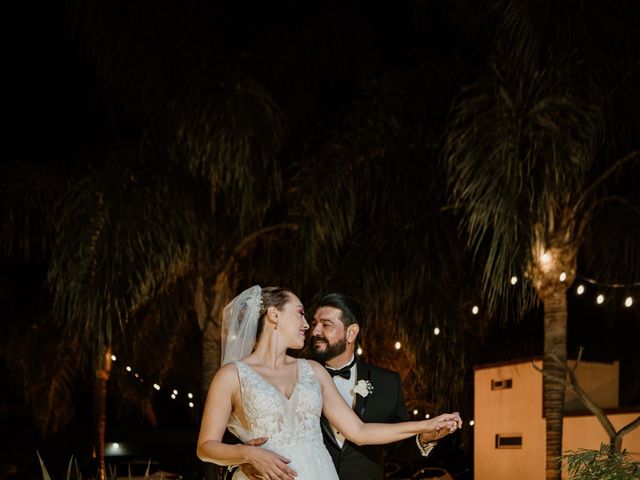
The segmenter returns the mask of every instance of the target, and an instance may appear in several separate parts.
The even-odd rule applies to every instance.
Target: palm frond
[[[194,251],[198,247],[203,229],[202,218],[198,214],[203,202],[191,191],[192,185],[187,180],[154,174],[148,170],[129,167],[114,161],[75,184],[61,202],[63,214],[57,228],[57,236],[49,271],[49,280],[54,296],[54,310],[72,337],[84,338],[84,344],[99,351],[111,342],[112,327],[123,323],[153,296],[164,291],[190,270]]]
[[[549,64],[548,68],[533,73],[533,77],[526,81],[519,73],[509,70],[505,59],[497,56],[494,61],[491,75],[485,80],[465,89],[453,106],[444,151],[453,197],[457,204],[464,207],[465,215],[463,224],[469,235],[469,244],[477,253],[486,248],[486,264],[483,283],[491,307],[497,306],[498,302],[511,288],[508,279],[525,271],[532,257],[536,225],[541,225],[550,236],[559,227],[558,222],[563,216],[562,212],[575,202],[586,185],[595,157],[600,125],[600,114],[596,91],[579,83],[571,74],[571,62],[565,58]],[[532,291],[526,282],[521,282],[519,303],[525,308],[530,304]]]

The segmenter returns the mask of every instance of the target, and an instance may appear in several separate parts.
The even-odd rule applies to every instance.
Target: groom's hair
[[[360,333],[364,329],[365,323],[365,319],[363,310],[359,303],[352,297],[348,295],[340,293],[329,293],[321,298],[317,308],[326,307],[331,307],[339,309],[342,313],[341,318],[345,328],[353,324],[357,324],[360,328]]]

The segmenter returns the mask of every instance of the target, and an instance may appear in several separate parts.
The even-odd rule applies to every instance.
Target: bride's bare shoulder
[[[309,359],[305,360],[307,361],[314,371],[315,374],[318,375],[324,376],[328,375],[325,368],[321,364],[314,360]]]
[[[219,369],[214,376],[213,382],[218,383],[227,383],[234,384],[238,382],[238,371],[237,366],[233,363],[229,363],[219,368]]]

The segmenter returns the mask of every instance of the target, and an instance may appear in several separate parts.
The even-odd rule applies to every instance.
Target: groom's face
[[[314,315],[314,321],[312,327],[310,341],[314,359],[325,362],[345,352],[347,344],[346,330],[342,321],[342,313],[339,309],[327,306],[319,308]]]

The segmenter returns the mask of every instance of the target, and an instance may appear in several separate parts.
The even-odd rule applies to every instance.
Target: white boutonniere
[[[373,392],[373,386],[369,380],[364,380],[360,379],[354,387],[352,391],[353,394],[361,395],[362,397],[366,397]]]

